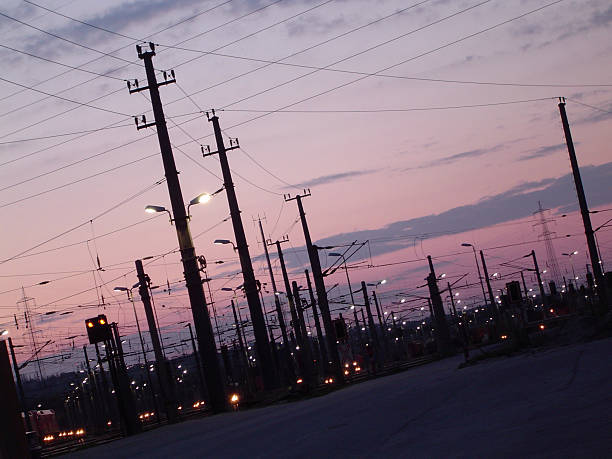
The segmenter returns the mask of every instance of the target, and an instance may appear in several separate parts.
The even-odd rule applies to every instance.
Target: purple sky
[[[356,0],[110,1],[84,4],[68,0],[9,1],[0,6],[0,55],[4,63],[0,83],[0,209],[3,225],[0,264],[0,320],[19,340],[22,334],[11,326],[23,285],[36,302],[42,340],[54,339],[53,352],[65,344],[65,337],[84,333],[82,318],[97,314],[98,297],[105,295],[106,313],[130,334],[135,323],[122,295],[111,292],[115,285],[134,285],[133,259],[171,252],[178,243],[165,213],[152,219],[142,211],[147,204],[170,206],[163,175],[156,134],[151,129],[137,131],[131,117],[145,113],[152,119],[146,92],[129,95],[124,80],[146,77],[133,45],[143,39],[157,43],[156,69],[174,69],[178,84],[163,86],[161,92],[185,200],[221,188],[219,161],[201,157],[200,144],[213,144],[212,127],[200,111],[217,108],[225,135],[239,137],[242,148],[229,154],[257,277],[268,283],[255,217],[264,217],[265,234],[275,240],[289,234],[288,262],[296,280],[307,266],[295,202],[284,203],[282,195],[310,187],[313,196],[304,200],[313,239],[327,245],[371,241],[351,259],[351,283],[389,279],[379,290],[389,306],[395,293],[414,289],[426,275],[426,254],[434,256],[438,271],[476,281],[473,254],[459,245],[469,241],[490,255],[491,271],[502,271],[498,264],[536,249],[544,265],[546,253],[533,222],[539,199],[557,236],[572,235],[554,242],[563,273],[585,268],[586,253],[556,97],[568,97],[567,109],[591,209],[612,208],[610,154],[612,107],[612,8],[608,1],[366,1]],[[198,254],[225,262],[208,270],[221,313],[231,297],[219,288],[239,286],[238,265],[230,247],[211,244],[217,238],[234,239],[223,192],[206,205],[192,207],[191,227]],[[173,294],[161,296],[160,322],[168,326],[190,318],[186,293],[175,284]],[[172,253],[146,266],[154,283],[179,282],[182,272],[178,254]],[[612,250],[612,239],[604,227],[598,234],[604,263]],[[342,271],[328,279],[328,286],[340,282],[336,294],[347,294]],[[611,213],[593,215],[594,227],[606,222]],[[478,297],[480,288],[468,288],[461,295]],[[571,259],[560,255],[573,249],[580,253]],[[105,271],[94,273],[96,255]]]

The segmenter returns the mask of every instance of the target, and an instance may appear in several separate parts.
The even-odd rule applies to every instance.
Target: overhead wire
[[[46,240],[20,252],[6,259],[0,260],[0,264],[3,264],[14,259],[32,251],[46,244],[90,223],[90,222],[98,219],[111,212],[124,204],[156,187],[165,181],[165,178],[157,181],[116,204],[84,222],[70,228],[59,233],[59,234],[47,239]]]
[[[465,36],[419,54],[410,58],[401,61],[395,64],[386,67],[372,74],[373,75],[380,73],[433,53],[445,48],[487,32],[506,24],[560,3],[565,0],[556,0],[552,2],[507,20]],[[332,92],[341,89],[370,77],[371,76],[367,75],[333,87],[315,94],[283,106],[277,109],[251,118],[233,125],[226,129],[230,129],[247,124],[258,120],[268,116],[274,113],[278,110],[283,110]],[[270,87],[266,91],[274,89],[274,87]],[[281,82],[278,87],[285,84]]]

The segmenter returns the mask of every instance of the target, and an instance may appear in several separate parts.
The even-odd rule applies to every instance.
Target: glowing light
[[[234,393],[235,394],[232,394],[230,398],[230,402],[234,404],[237,404],[239,400],[239,395]]]

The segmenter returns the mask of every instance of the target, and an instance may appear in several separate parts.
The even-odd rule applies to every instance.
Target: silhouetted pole
[[[187,326],[189,331],[190,339],[192,345],[192,349],[196,362],[201,397],[206,399],[207,392],[203,377],[200,359],[198,353],[191,325],[188,321]]]
[[[16,388],[11,369],[6,341],[2,340],[0,343],[0,387],[2,414],[0,417],[0,457],[9,459],[16,458],[29,458],[30,454],[22,420],[21,421],[20,408]]]
[[[226,152],[239,147],[237,141],[230,140],[230,147],[226,149],[218,118],[213,109],[211,117],[207,112],[208,119],[212,123],[217,146],[217,152],[204,153],[205,157],[214,154],[218,154],[224,181],[224,186],[228,202],[234,233],[236,246],[239,256],[244,282],[244,290],[249,308],[255,339],[255,344],[265,389],[271,389],[277,386],[276,371],[268,337],[266,326],[259,295],[240,212]]]
[[[529,297],[528,289],[527,288],[523,271],[520,272],[525,298],[526,301]]]
[[[280,243],[284,242],[289,240],[285,238],[282,240],[277,240],[275,243],[276,247],[284,283],[286,295],[290,310],[291,320],[291,325],[294,331],[293,336],[297,338],[300,333],[299,328],[299,321],[296,310],[291,287],[287,272],[283,254]]]
[[[308,341],[307,334],[304,327],[301,331],[302,340],[300,344],[303,366],[303,373],[309,384],[313,384],[313,360],[310,345]],[[292,281],[293,294],[301,326],[304,325],[303,309],[301,304],[301,300],[298,286],[296,281]]]
[[[544,307],[547,303],[544,288],[541,278],[541,276],[537,261],[536,255],[534,250],[532,250],[530,254],[530,255],[533,259],[534,264],[534,268],[536,275],[537,280],[540,294],[541,298],[542,304]],[[545,312],[543,312],[543,313],[545,317]]]
[[[126,288],[125,290],[133,308],[134,316],[137,327],[141,348],[143,355],[143,359],[146,369],[149,391],[151,395],[157,422],[158,424],[161,423],[161,419],[159,415],[159,409],[156,397],[153,386],[145,345],[141,330],[133,296],[132,289]]]
[[[320,323],[317,305],[312,287],[309,270],[305,269],[305,275],[309,292],[312,310],[314,318],[315,326],[317,333],[317,337],[322,364],[322,368],[324,369],[329,365],[328,355],[324,338]]]
[[[111,326],[113,333],[114,340],[113,344],[115,356],[117,381],[118,385],[116,392],[117,397],[120,404],[120,409],[123,415],[127,435],[132,435],[142,431],[142,426],[139,421],[135,403],[128,379],[127,370],[125,364],[121,340],[116,323],[112,323]]]
[[[9,337],[7,341],[8,341],[8,346],[10,350],[15,378],[16,385],[19,395],[21,410],[23,412],[26,425],[27,431],[32,431],[32,427],[30,419],[28,413],[26,400],[22,384],[19,366],[17,362],[11,337]]]
[[[442,301],[437,283],[437,279],[434,268],[431,256],[427,256],[429,265],[430,273],[427,279],[434,316],[436,335],[438,339],[438,350],[443,356],[452,353],[449,330],[448,327]]]
[[[283,342],[285,348],[289,349],[289,343],[287,333],[286,326],[278,293],[270,259],[268,248],[268,243],[265,237],[261,220],[259,220],[260,231],[270,277],[273,291],[276,311],[277,316]]]
[[[150,43],[150,51],[143,52],[141,47],[137,46],[138,55],[144,62],[148,83],[147,87],[130,88],[130,93],[149,89],[150,96],[155,119],[155,123],[138,125],[139,129],[154,125],[157,132],[173,214],[184,272],[197,339],[202,359],[209,396],[209,406],[214,413],[224,411],[227,407],[224,383],[219,365],[212,327],[204,294],[197,258],[189,228],[189,220],[185,210],[184,203],[165,119],[158,86],[174,82],[174,71],[171,72],[172,78],[158,84],[152,61],[154,54],[154,45]]]
[[[462,338],[463,348],[465,361],[467,362],[469,359],[468,339],[465,322],[463,317],[460,322],[455,305],[454,298],[452,291],[451,284],[447,282],[447,286],[451,301],[451,304],[456,323],[458,328],[458,332],[461,334]]]
[[[490,280],[484,255],[482,250],[480,250],[480,254],[483,268],[483,272],[485,279],[487,287],[490,300],[490,311],[493,316],[495,324],[499,327],[499,320],[497,307],[490,282]]]
[[[343,385],[344,381],[344,376],[339,357],[334,327],[332,322],[324,280],[322,272],[317,248],[313,246],[305,214],[301,200],[303,196],[298,195],[293,198],[286,196],[285,201],[296,200],[298,207],[311,267],[317,296],[318,303],[323,319],[330,360],[332,363],[332,371],[338,383]],[[305,193],[304,197],[311,195]]]
[[[367,341],[369,341],[369,336],[368,331],[366,327],[366,321],[363,308],[362,308],[360,312],[361,312],[361,317],[365,334],[366,340]]]
[[[148,286],[149,282],[149,277],[144,273],[143,265],[141,260],[136,260],[135,262],[139,283],[139,293],[144,307],[150,335],[156,361],[156,369],[158,376],[161,397],[164,404],[164,410],[169,422],[174,422],[178,421],[178,414],[173,381],[172,376],[169,370],[169,366],[162,352],[159,336],[151,303]]]
[[[364,300],[366,311],[368,323],[368,327],[370,330],[370,336],[372,340],[374,348],[375,356],[376,360],[382,365],[383,356],[381,354],[381,348],[379,339],[378,334],[376,330],[374,320],[371,309],[366,284],[363,280],[361,283],[361,288]]]
[[[357,332],[357,336],[359,344],[359,346],[363,346],[363,342],[361,330],[357,313],[357,310],[355,306],[353,306],[353,311],[356,328]]]
[[[571,133],[565,107],[565,99],[560,97],[558,105],[560,112],[573,175],[575,185],[585,232],[591,263],[600,298],[604,308],[608,308],[606,285],[601,266],[596,244],[595,237],[591,222],[587,203],[584,191]]]
[[[381,309],[376,292],[372,290],[372,296],[374,301],[377,314],[379,321],[381,332],[381,336],[383,343],[384,350],[385,354],[385,359],[389,354],[389,350],[388,333],[387,328],[385,324],[384,317],[384,313],[383,315]]]
[[[240,352],[240,356],[241,354],[243,360],[243,364],[247,373],[247,379],[249,379],[248,374],[249,368],[247,355],[243,338],[241,331],[241,325],[237,315],[235,304],[233,300],[231,300],[231,304],[233,313],[235,326],[239,344]]]
[[[110,397],[109,390],[108,379],[107,381],[105,370],[104,370],[102,358],[99,349],[98,343],[95,343],[94,346],[96,353],[98,364],[100,371],[100,376],[102,388],[102,396],[101,398],[105,408],[106,414],[108,414],[109,418],[113,416],[113,412],[110,407],[110,403],[109,398]]]

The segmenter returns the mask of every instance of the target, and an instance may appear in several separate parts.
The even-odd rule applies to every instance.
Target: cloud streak
[[[550,178],[539,181],[522,183],[502,193],[487,197],[475,203],[453,208],[441,213],[428,215],[407,220],[397,221],[380,228],[338,234],[318,240],[317,244],[322,246],[343,244],[355,240],[376,242],[371,245],[372,256],[380,255],[411,247],[420,240],[446,235],[457,234],[470,230],[487,227],[531,216],[539,200],[548,208],[556,208],[563,213],[575,211],[578,207],[572,175],[567,174],[557,178]],[[609,184],[612,180],[612,162],[597,166],[587,166],[580,168],[588,201],[592,207],[610,203],[612,199],[609,189]],[[292,257],[289,262],[293,266],[299,266],[298,260]],[[359,260],[358,253],[355,257],[355,261]],[[360,259],[366,258],[364,253]]]
[[[546,157],[563,150],[566,148],[566,144],[555,144],[557,145],[552,145],[541,147],[531,152],[519,157],[517,161],[525,161],[538,158]]]
[[[378,169],[372,170],[350,171],[326,175],[317,177],[291,187],[285,187],[285,189],[292,189],[296,187],[301,188],[313,187],[322,185],[326,185],[332,183],[347,180],[356,177],[368,175],[378,172]]]

